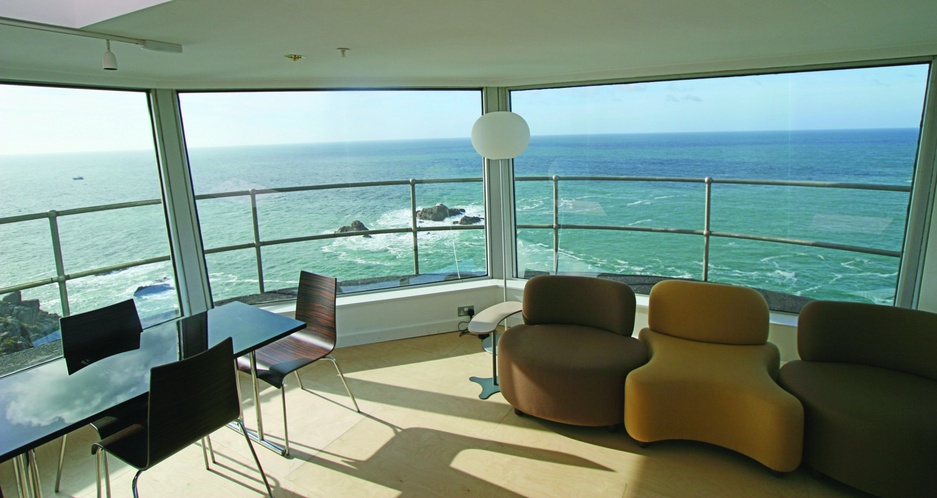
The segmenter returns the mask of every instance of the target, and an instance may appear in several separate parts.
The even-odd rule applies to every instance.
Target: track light
[[[110,40],[106,40],[106,50],[103,56],[102,63],[102,68],[105,70],[117,70],[117,60],[115,55],[110,49]]]
[[[105,39],[107,43],[107,48],[102,60],[102,68],[106,70],[117,70],[117,62],[115,54],[110,51],[110,42],[113,41],[137,45],[147,50],[172,53],[182,53],[183,45],[153,40],[133,38],[123,36],[64,27],[9,18],[0,16],[0,26],[7,26],[23,28],[68,35],[101,39]]]

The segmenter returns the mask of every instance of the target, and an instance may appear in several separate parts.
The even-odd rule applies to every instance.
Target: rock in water
[[[341,227],[334,233],[359,232],[365,232],[369,230],[362,222],[358,220],[354,220],[351,224]],[[370,238],[370,235],[366,234],[365,233],[364,237]]]
[[[442,221],[448,217],[463,214],[466,210],[459,208],[449,208],[443,204],[440,203],[432,207],[421,209],[416,212],[418,220]]]
[[[465,225],[470,225],[478,223],[482,220],[480,217],[466,215],[456,222],[452,224]]]

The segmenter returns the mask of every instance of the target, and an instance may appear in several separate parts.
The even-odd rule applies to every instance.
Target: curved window
[[[466,132],[480,113],[480,91],[287,91],[271,92],[185,93],[179,97],[213,299],[219,301],[238,297],[254,302],[290,298],[302,269],[338,278],[341,292],[367,291],[487,275],[482,159],[474,152]]]
[[[512,91],[512,109],[526,118],[534,135],[528,150],[515,161],[517,238],[520,277],[543,273],[590,273],[625,280],[644,293],[660,278],[681,278],[744,285],[763,290],[772,309],[797,312],[811,298],[894,304],[899,274],[928,72],[928,65],[899,66],[522,91]]]
[[[139,92],[0,85],[0,196],[0,258],[4,268],[0,275],[0,354],[6,355],[0,365],[0,374],[61,354],[58,330],[58,317],[87,311],[132,298],[145,325],[165,320],[179,314],[179,304],[162,200],[160,179],[146,92]]]

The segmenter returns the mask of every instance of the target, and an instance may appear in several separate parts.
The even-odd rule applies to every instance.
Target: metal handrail
[[[869,184],[834,182],[773,180],[693,178],[632,176],[576,176],[562,177],[554,175],[551,176],[523,176],[514,178],[516,182],[526,182],[547,181],[552,183],[554,204],[552,224],[517,224],[517,229],[552,229],[554,242],[553,273],[559,273],[559,230],[592,230],[699,235],[704,237],[702,281],[708,281],[710,242],[712,237],[728,238],[815,247],[891,257],[900,258],[902,252],[890,250],[818,241],[725,232],[715,232],[711,231],[712,188],[714,184],[848,189],[890,192],[911,192],[911,186],[879,184]],[[683,183],[701,183],[705,185],[704,222],[702,230],[667,228],[596,225],[562,224],[559,220],[559,184],[561,180],[574,182],[583,181]]]
[[[196,200],[215,199],[245,196],[250,197],[253,242],[205,249],[206,255],[245,249],[254,249],[257,271],[259,292],[264,293],[262,247],[310,241],[370,235],[413,233],[414,274],[419,274],[418,247],[418,233],[425,232],[471,230],[483,230],[485,226],[457,225],[442,227],[419,227],[416,216],[416,185],[463,183],[482,183],[483,178],[449,178],[445,179],[418,179],[327,184],[255,189],[195,195]],[[411,224],[410,228],[384,229],[315,235],[266,240],[261,239],[256,196],[263,195],[350,188],[381,187],[386,186],[410,186]],[[33,213],[0,218],[0,225],[45,219],[49,220],[56,271],[56,276],[0,288],[0,295],[58,283],[63,316],[69,316],[70,310],[66,282],[74,279],[126,269],[170,260],[170,256],[166,255],[72,273],[65,272],[58,226],[58,217],[162,204],[160,199],[143,200]]]
[[[712,189],[714,184],[849,189],[894,192],[911,192],[911,186],[830,182],[767,180],[624,176],[574,176],[564,177],[554,176],[524,176],[515,178],[516,182],[550,181],[553,189],[553,224],[517,224],[517,229],[544,229],[553,231],[554,273],[559,272],[559,230],[620,231],[695,235],[704,237],[703,262],[703,281],[708,279],[710,238],[715,237],[740,239],[815,247],[900,258],[900,251],[816,241],[725,232],[712,232],[711,227]],[[365,235],[412,234],[413,244],[414,274],[420,274],[419,263],[418,232],[481,230],[485,226],[457,225],[442,227],[419,227],[416,215],[416,186],[429,184],[482,183],[483,178],[446,178],[442,179],[418,179],[328,184],[255,189],[195,195],[196,200],[216,199],[244,196],[250,197],[253,242],[204,249],[207,255],[237,250],[254,249],[257,268],[259,292],[264,293],[262,247]],[[387,186],[409,186],[411,212],[410,227],[323,234],[263,240],[260,235],[260,225],[257,207],[257,196],[312,191]],[[588,181],[617,182],[702,183],[705,187],[704,223],[702,229],[565,224],[559,223],[559,181],[569,182]],[[58,217],[162,204],[159,199],[151,199],[12,216],[0,218],[0,225],[39,220],[45,218],[49,220],[56,270],[56,276],[0,288],[1,294],[58,283],[63,315],[68,316],[69,308],[66,282],[70,280],[170,260],[167,255],[71,273],[65,271],[58,228]]]

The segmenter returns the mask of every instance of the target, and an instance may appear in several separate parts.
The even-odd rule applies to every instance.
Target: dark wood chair
[[[61,318],[60,325],[62,346],[67,370],[70,375],[95,362],[116,354],[139,348],[142,326],[133,300],[131,299],[98,309]],[[96,420],[90,424],[98,433],[100,438],[105,438],[135,423],[145,414],[145,400],[141,399],[110,411],[107,415]],[[62,438],[54,491],[59,493],[65,454],[67,435]]]
[[[148,412],[145,422],[133,425],[93,445],[92,452],[98,456],[98,492],[100,497],[100,461],[106,459],[106,453],[112,454],[138,470],[132,481],[133,496],[137,498],[137,482],[141,473],[168,458],[201,438],[206,470],[209,465],[205,450],[206,446],[211,450],[209,434],[237,419],[268,493],[272,497],[272,490],[241,420],[233,359],[233,341],[229,338],[206,351],[186,359],[152,368],[150,372],[150,389],[148,397]],[[212,452],[212,462],[216,461]]]
[[[357,412],[361,412],[358,405],[335,358],[330,355],[336,344],[336,318],[335,309],[337,282],[335,278],[323,276],[308,272],[301,271],[297,296],[295,318],[306,323],[306,328],[296,332],[285,338],[259,349],[255,353],[257,378],[281,390],[283,411],[285,454],[289,455],[289,446],[284,381],[287,375],[294,373],[302,389],[304,389],[298,370],[322,358],[332,361]],[[251,372],[250,358],[241,356],[238,360],[238,368],[247,373]],[[261,410],[257,408],[259,438],[263,440]],[[255,405],[259,407],[258,394],[255,381]]]

